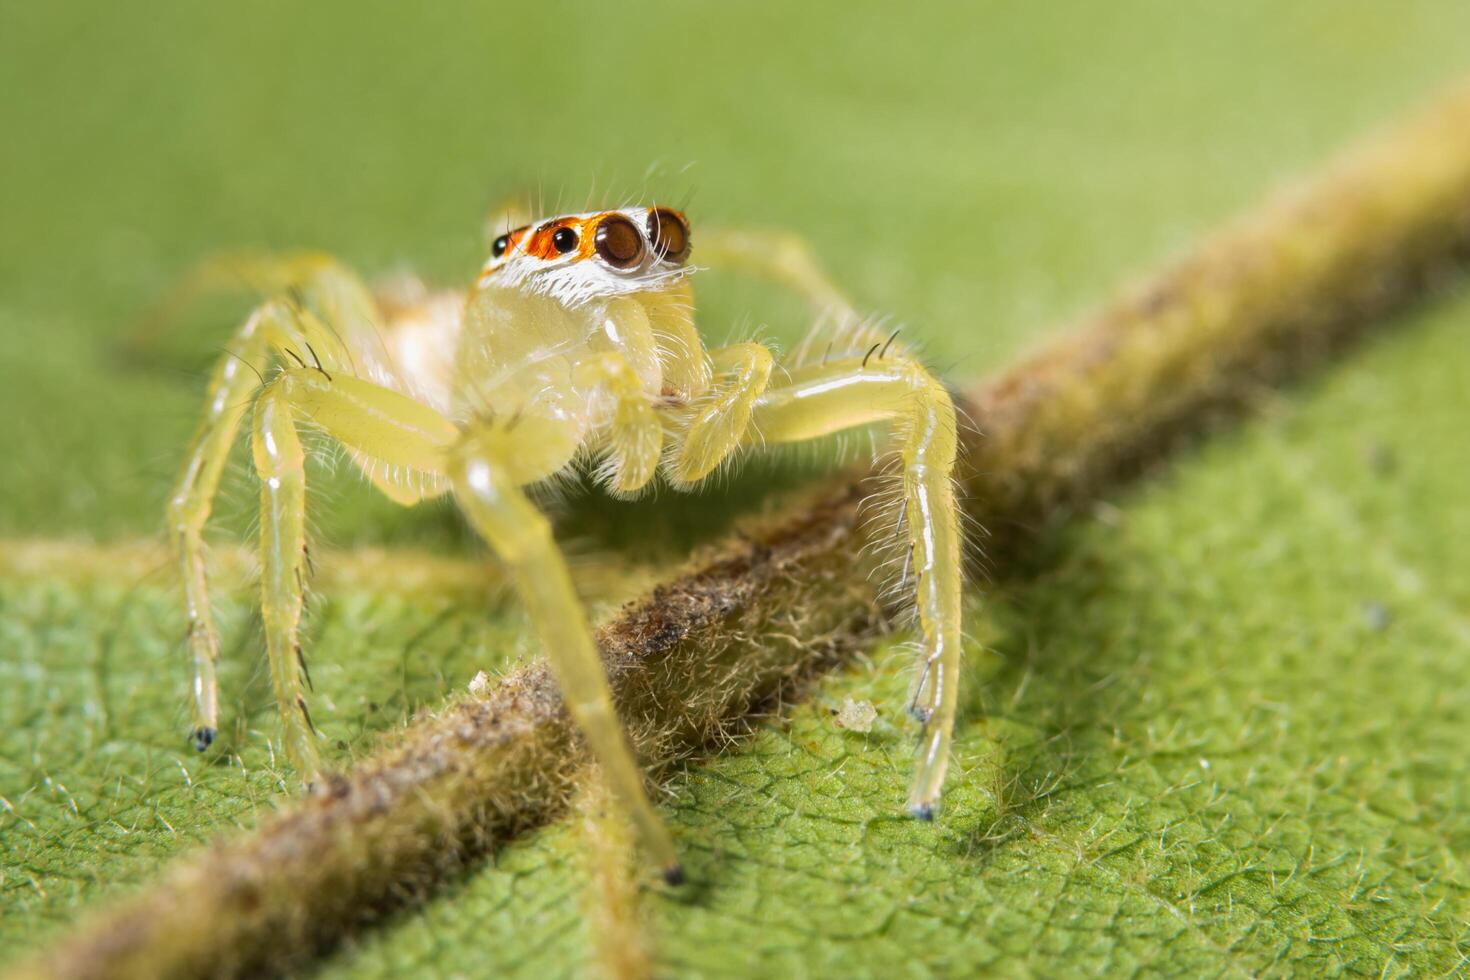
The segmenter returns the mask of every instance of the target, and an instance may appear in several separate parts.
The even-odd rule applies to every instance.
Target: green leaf
[[[478,261],[479,215],[502,194],[542,187],[579,205],[593,180],[619,197],[645,186],[667,201],[693,191],[696,223],[787,225],[809,236],[862,303],[897,315],[954,380],[979,376],[1109,289],[1447,76],[1461,63],[1470,14],[1461,3],[1361,5],[1049,5],[1033,10],[934,4],[906,14],[841,5],[644,9],[272,6],[250,10],[9,7],[0,14],[0,130],[8,133],[0,215],[0,559],[0,948],[19,953],[58,934],[84,904],[151,877],[172,856],[271,807],[292,776],[273,760],[276,728],[246,576],[220,575],[227,722],[216,754],[186,750],[182,616],[161,553],[115,544],[153,533],[203,386],[197,372],[142,372],[111,357],[130,319],[197,256],[242,245],[328,247],[374,272],[407,258],[444,281],[462,280]],[[668,803],[694,882],[684,893],[644,896],[657,955],[669,975],[942,973],[1448,974],[1470,954],[1466,738],[1470,735],[1470,592],[1466,365],[1470,302],[1464,295],[1408,317],[1384,338],[1041,543],[1030,571],[972,591],[966,714],[943,819],[926,827],[900,815],[912,741],[900,715],[908,667],[900,636],[674,782]],[[312,599],[313,714],[338,762],[366,752],[420,708],[531,651],[514,604],[341,582]],[[579,973],[588,959],[585,843],[570,823],[537,834],[328,958],[326,973]],[[574,507],[566,522],[581,551],[616,561],[650,538],[670,557],[725,528],[738,507],[714,496]],[[445,510],[393,511],[346,473],[316,475],[319,537],[340,550],[368,543],[471,556],[477,551]],[[796,307],[759,289],[710,277],[704,309],[713,336],[761,322],[787,343],[803,331]],[[203,363],[242,309],[221,303],[189,319],[167,363]],[[239,472],[218,521],[220,543],[250,534],[253,492]],[[874,702],[880,718],[867,735],[838,729],[831,714],[847,697]],[[734,488],[744,504],[800,469],[753,469]]]

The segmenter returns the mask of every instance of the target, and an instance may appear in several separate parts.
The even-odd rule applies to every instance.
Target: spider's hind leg
[[[304,251],[278,253],[243,251],[215,254],[196,263],[138,317],[119,342],[119,351],[130,360],[146,365],[158,362],[167,336],[191,307],[205,298],[220,294],[247,293],[258,297],[283,296],[301,288],[324,270],[333,266],[336,261],[323,253]]]
[[[805,239],[793,232],[772,230],[742,230],[730,229],[706,232],[700,235],[697,244],[699,261],[718,269],[727,269],[767,279],[791,290],[805,300],[818,315],[844,316],[851,313],[852,305],[843,292],[833,283]]]

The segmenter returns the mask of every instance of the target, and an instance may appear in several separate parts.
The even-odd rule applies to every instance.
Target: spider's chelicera
[[[956,448],[955,414],[947,391],[912,355],[856,316],[790,237],[732,233],[710,248],[715,259],[795,285],[846,326],[780,364],[764,345],[747,341],[707,352],[696,325],[690,278],[691,232],[683,213],[656,206],[567,215],[519,227],[495,238],[485,269],[469,292],[426,293],[411,300],[376,295],[340,263],[321,257],[283,259],[274,279],[284,287],[249,316],[211,376],[206,411],[167,511],[183,575],[194,682],[194,739],[202,751],[219,725],[214,665],[220,649],[206,589],[202,535],[233,438],[250,411],[254,465],[261,484],[262,611],[272,675],[290,757],[308,780],[320,769],[298,637],[306,573],[304,421],[346,446],[373,486],[402,506],[449,493],[509,571],[578,724],[649,851],[672,881],[680,876],[674,846],[647,795],[612,702],[591,630],[547,521],[526,495],[527,486],[554,477],[589,453],[599,460],[597,479],[611,494],[635,495],[659,475],[676,488],[696,485],[742,449],[813,439],[854,427],[888,422],[902,471],[903,525],[923,658],[911,708],[924,724],[909,802],[911,814],[932,818],[946,772],[956,701],[961,630],[961,546],[952,479]]]

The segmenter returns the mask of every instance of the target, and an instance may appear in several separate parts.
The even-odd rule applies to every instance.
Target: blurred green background
[[[150,366],[121,363],[115,348],[143,310],[201,256],[238,247],[325,247],[373,275],[411,267],[442,283],[465,282],[483,258],[482,216],[509,194],[569,207],[651,198],[685,205],[699,226],[783,226],[806,235],[863,307],[894,315],[953,382],[977,378],[1346,141],[1470,68],[1470,7],[1461,2],[787,4],[43,4],[0,0],[0,553],[0,843],[0,949],[12,954],[44,941],[98,895],[147,879],[170,856],[270,807],[291,776],[274,764],[275,724],[247,589],[221,583],[226,722],[216,755],[186,752],[182,621],[167,573],[154,566],[89,568],[86,546],[159,534],[162,501],[201,401],[204,368],[245,305],[204,303]],[[929,828],[899,818],[910,743],[897,709],[906,683],[904,653],[886,644],[726,753],[679,776],[667,803],[699,887],[645,900],[660,962],[668,975],[1078,974],[1105,971],[1237,976],[1299,972],[1439,976],[1464,969],[1470,919],[1470,591],[1467,422],[1470,300],[1462,293],[1419,311],[1254,422],[1212,441],[1044,546],[1038,573],[973,598],[967,711],[946,818]],[[317,721],[335,758],[347,760],[475,674],[532,653],[515,607],[357,587],[317,595],[310,631]],[[539,834],[328,958],[325,972],[358,976],[425,970],[577,975],[588,961],[582,843],[568,825]],[[655,539],[674,555],[798,471],[752,467],[733,496],[572,508],[577,548],[617,559],[626,541]],[[315,480],[315,531],[327,545],[383,544],[475,553],[445,510],[393,511],[344,470]],[[799,308],[763,287],[702,276],[702,319],[711,338],[756,330],[789,344],[806,328]],[[251,484],[233,473],[221,508],[220,541],[251,532]],[[827,710],[848,696],[875,700],[881,721],[867,737],[835,731]],[[37,539],[76,543],[75,572],[25,570]]]

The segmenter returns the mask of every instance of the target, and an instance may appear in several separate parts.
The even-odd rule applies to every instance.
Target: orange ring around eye
[[[688,258],[691,248],[689,226],[683,215],[676,211],[666,208],[654,208],[648,213],[648,235],[655,251],[663,260],[675,264],[683,264]]]

